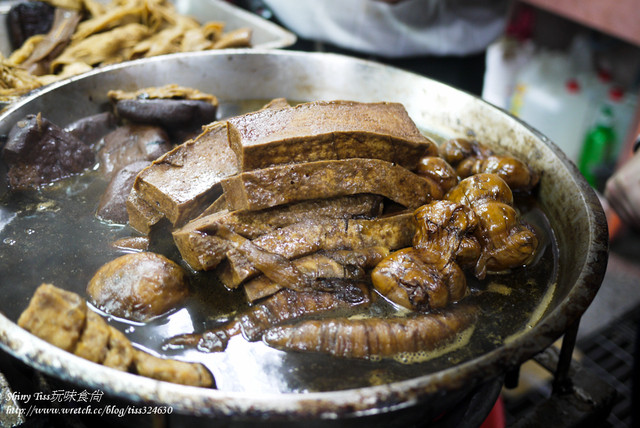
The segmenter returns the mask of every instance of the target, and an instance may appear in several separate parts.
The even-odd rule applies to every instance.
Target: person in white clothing
[[[339,52],[376,60],[417,72],[478,94],[481,89],[484,72],[484,53],[489,44],[503,34],[508,16],[509,0],[263,0],[264,4],[271,10],[278,22],[298,35],[301,40],[293,49]]]

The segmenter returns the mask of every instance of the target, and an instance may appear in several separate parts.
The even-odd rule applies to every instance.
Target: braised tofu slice
[[[434,142],[422,135],[402,105],[398,103],[364,103],[349,101],[318,101],[298,105],[291,108],[265,109],[229,119],[229,135],[231,147],[238,157],[241,171],[247,171],[284,163],[353,158],[369,158],[386,160],[413,170],[421,157],[437,155],[437,147]]]
[[[237,173],[238,169],[236,158],[228,143],[227,126],[224,121],[210,126],[199,136],[180,145],[159,158],[139,173],[133,187],[140,197],[175,225],[183,223],[201,212],[222,193],[220,181]]]
[[[157,210],[150,204],[140,197],[140,196],[134,186],[132,188],[125,203],[128,216],[129,225],[139,232],[146,234],[150,234],[152,227],[159,223],[165,216]]]
[[[228,208],[232,210],[257,210],[306,200],[328,198],[364,193],[371,193],[386,197],[408,208],[416,208],[432,200],[442,197],[442,190],[434,181],[423,178],[400,166],[383,160],[373,159],[346,159],[311,162],[281,165],[242,173],[222,180],[222,185]]]
[[[128,371],[132,365],[134,349],[130,342],[123,333],[113,327],[108,326],[109,332],[109,340],[106,347],[106,353],[105,358],[102,364],[108,367],[123,371]]]
[[[87,310],[86,324],[81,337],[77,345],[74,353],[78,356],[97,363],[103,363],[106,357],[111,334],[111,329],[101,317],[95,311]]]

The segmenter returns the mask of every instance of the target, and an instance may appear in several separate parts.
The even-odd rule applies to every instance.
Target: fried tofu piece
[[[110,340],[111,332],[110,328],[98,314],[88,309],[87,314],[85,327],[79,342],[78,342],[74,352],[76,355],[96,363],[103,363],[107,355],[107,348]]]
[[[105,358],[103,362],[103,365],[123,371],[128,371],[130,368],[133,361],[133,356],[134,350],[130,342],[123,333],[109,325],[109,339]]]
[[[122,332],[111,326],[98,314],[88,309],[86,301],[76,294],[59,288],[51,284],[42,284],[36,291],[28,306],[19,318],[18,325],[44,340],[60,348],[93,362],[122,371],[130,371],[146,377],[181,384],[206,387],[214,386],[214,379],[203,365],[196,363],[191,363],[168,359],[161,359],[135,349],[130,341]]]
[[[85,301],[77,294],[57,288],[51,284],[42,284],[35,292],[27,308],[18,319],[18,325],[40,338],[66,351],[73,352],[84,330],[87,316],[87,307]]]

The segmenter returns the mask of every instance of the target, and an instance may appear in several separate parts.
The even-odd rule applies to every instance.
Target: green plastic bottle
[[[608,176],[610,175],[614,161],[613,157],[615,152],[616,138],[616,134],[614,128],[614,120],[612,108],[606,104],[600,109],[597,119],[594,124],[587,132],[583,145],[581,155],[579,159],[578,168],[591,186],[601,191]]]

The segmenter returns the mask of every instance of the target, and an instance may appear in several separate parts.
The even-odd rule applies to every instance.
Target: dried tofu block
[[[149,234],[153,226],[159,223],[164,217],[164,215],[158,211],[146,201],[141,198],[135,188],[132,188],[126,202],[126,207],[129,220],[129,225],[139,232],[145,234]]]
[[[266,109],[229,119],[229,134],[231,147],[238,156],[242,172],[285,163],[354,158],[369,158],[385,160],[415,170],[420,157],[437,155],[437,147],[434,142],[421,134],[401,103],[363,103],[348,101],[317,101],[282,109]]]
[[[236,157],[229,147],[226,123],[222,122],[209,127],[195,139],[186,142],[160,157],[148,167],[140,172],[134,184],[134,188],[140,197],[160,213],[164,214],[172,224],[178,225],[197,215],[221,194],[220,181],[238,172]]]

